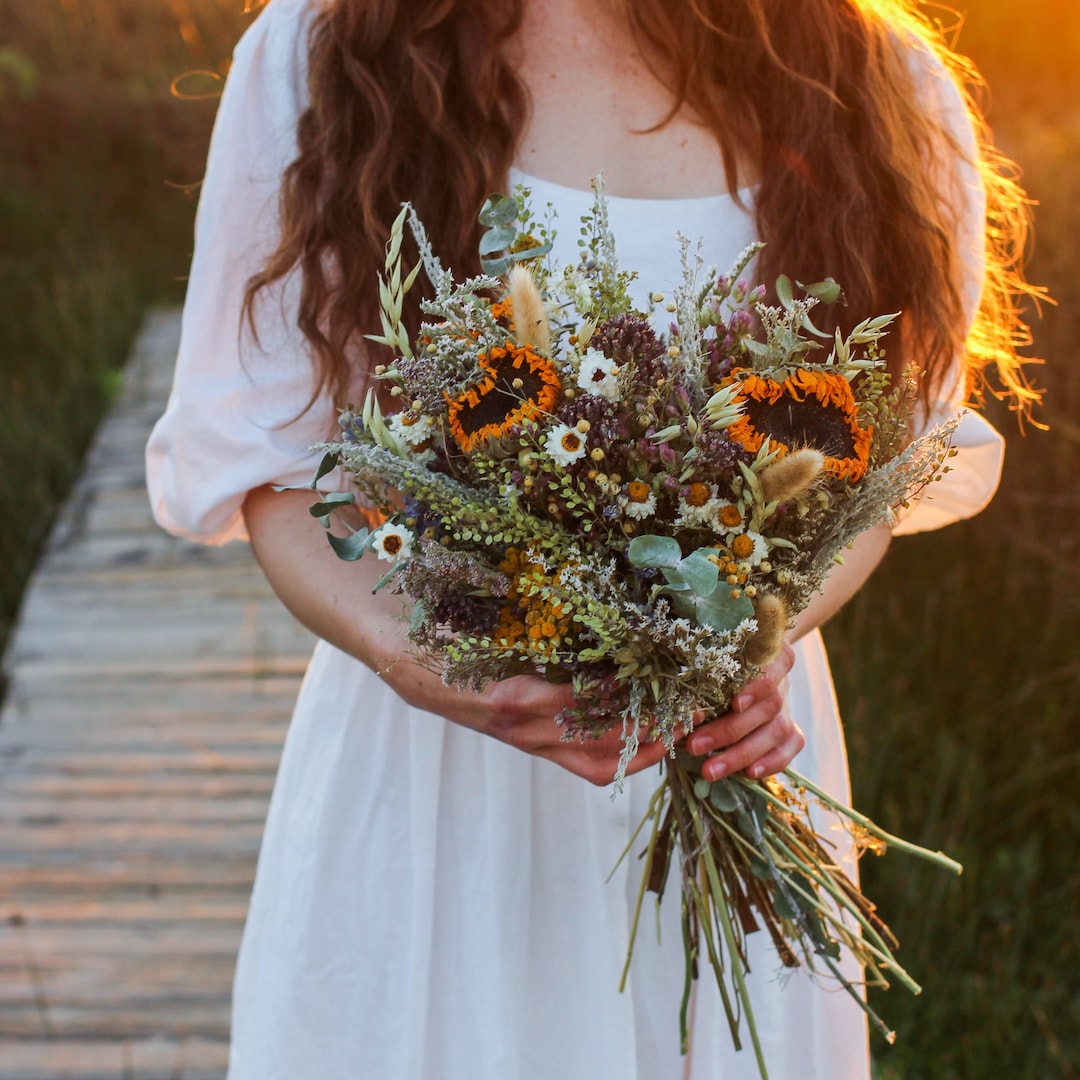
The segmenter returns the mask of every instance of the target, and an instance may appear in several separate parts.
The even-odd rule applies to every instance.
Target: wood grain
[[[103,424],[32,583],[4,663],[10,689],[0,715],[0,1080],[221,1080],[227,1064],[230,984],[263,825],[287,720],[313,640],[277,603],[243,544],[210,549],[167,536],[153,524],[144,487],[143,449],[152,424],[165,406],[179,331],[179,314],[157,311],[147,320],[126,373],[124,392]]]

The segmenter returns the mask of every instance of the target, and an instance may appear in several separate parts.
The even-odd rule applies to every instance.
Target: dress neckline
[[[734,197],[729,191],[701,196],[663,198],[622,196],[604,193],[609,205],[623,204],[629,207],[653,207],[664,208],[692,206],[704,207],[735,202]],[[530,174],[516,166],[511,166],[509,179],[511,188],[519,183],[531,189],[544,188],[578,199],[592,201],[593,191],[568,186]],[[736,195],[745,202],[750,201],[758,185],[746,185],[738,189]]]

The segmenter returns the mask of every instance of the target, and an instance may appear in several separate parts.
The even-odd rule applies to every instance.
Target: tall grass
[[[994,87],[991,116],[1003,146],[1024,165],[1024,181],[1038,204],[1030,273],[1057,301],[1036,325],[1035,353],[1049,360],[1035,375],[1047,393],[1040,417],[1050,428],[1020,434],[1014,418],[991,406],[991,415],[1008,440],[1003,484],[992,506],[977,518],[944,531],[897,541],[872,581],[825,631],[849,740],[856,803],[889,829],[951,853],[965,864],[964,876],[954,882],[896,856],[863,861],[864,880],[903,942],[905,963],[926,986],[922,998],[893,991],[876,1002],[899,1032],[896,1047],[874,1049],[880,1080],[1070,1080],[1080,1074],[1080,753],[1075,734],[1080,728],[1080,370],[1072,361],[1080,336],[1080,88],[1075,61],[1080,54],[1080,18],[1062,2],[1027,7],[1022,16],[1012,4],[981,2],[968,20],[959,42],[976,56]]]
[[[1012,149],[1028,164],[1031,191],[1041,202],[1033,277],[1049,285],[1058,302],[1038,327],[1037,347],[1051,362],[1037,374],[1046,389],[1045,430],[1019,435],[1014,419],[998,411],[997,424],[1009,437],[1003,487],[989,510],[966,524],[897,542],[871,582],[825,631],[849,738],[856,803],[888,829],[949,852],[966,864],[964,876],[953,882],[895,856],[864,862],[864,878],[903,942],[905,964],[927,987],[920,999],[895,991],[877,1003],[900,1033],[896,1047],[877,1049],[882,1080],[951,1080],[955,1078],[1073,1078],[1080,1072],[1080,867],[1080,804],[1076,796],[1080,767],[1080,536],[1074,527],[1080,507],[1080,371],[1070,362],[1080,336],[1080,291],[1076,245],[1080,231],[1080,117],[1070,129],[1033,123]]]
[[[1040,201],[1033,278],[1048,285],[1059,303],[1038,327],[1035,352],[1051,359],[1038,378],[1047,388],[1046,431],[1020,437],[1012,417],[996,411],[1010,446],[1003,487],[992,508],[970,523],[896,543],[881,572],[826,630],[850,742],[857,804],[890,829],[957,855],[967,868],[955,882],[894,855],[863,864],[867,887],[902,938],[906,964],[927,986],[921,999],[896,990],[876,1003],[901,1035],[896,1047],[875,1050],[881,1080],[1067,1080],[1080,1073],[1080,905],[1078,763],[1073,734],[1080,726],[1080,543],[1072,523],[1080,507],[1080,371],[1070,365],[1080,334],[1080,144],[1080,19],[1066,0],[1047,0],[1019,8],[1007,0],[976,0],[959,38],[994,85],[993,118],[1005,147],[1026,164],[1029,189]],[[168,93],[171,78],[195,67],[220,72],[245,19],[241,0],[0,0],[0,521],[0,642],[51,519],[110,392],[142,312],[149,301],[181,297],[195,203],[174,187],[199,179],[214,102],[180,102]]]
[[[128,351],[143,311],[154,300],[181,299],[195,203],[182,187],[200,179],[214,107],[213,101],[181,101],[169,91],[173,78],[198,67],[220,74],[246,16],[237,0],[0,0],[0,329],[0,577],[0,650],[24,584],[115,383],[115,370]],[[213,78],[204,75],[191,89],[214,90]]]

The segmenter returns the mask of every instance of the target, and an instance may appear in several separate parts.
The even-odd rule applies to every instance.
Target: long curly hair
[[[887,310],[905,313],[889,342],[889,364],[897,369],[917,361],[924,400],[929,401],[958,352],[963,354],[968,395],[981,394],[987,369],[997,370],[996,391],[1024,410],[1039,398],[1026,379],[1018,350],[1031,340],[1023,318],[1025,299],[1038,293],[1021,275],[1029,205],[1009,163],[992,146],[971,89],[979,84],[972,65],[947,47],[940,31],[903,0],[624,0],[624,11],[647,62],[672,95],[671,116],[687,103],[716,134],[731,191],[737,188],[737,160],[750,160],[760,178],[752,209],[758,236],[767,243],[758,271],[766,283],[782,272],[805,282],[831,277],[843,284],[847,304],[824,312],[844,325]],[[391,222],[405,199],[415,205],[445,262],[460,274],[478,271],[476,212],[489,192],[503,187],[530,110],[529,93],[510,57],[509,45],[522,22],[523,0],[331,0],[313,20],[309,44],[310,105],[299,120],[297,155],[281,186],[281,241],[265,267],[248,284],[245,307],[252,330],[258,293],[297,270],[301,272],[299,325],[312,347],[319,393],[329,385],[341,401],[376,362],[377,349],[361,337],[379,325],[376,280]],[[939,58],[955,82],[974,124],[986,197],[986,271],[975,324],[967,326],[953,241],[958,223],[940,188],[962,150],[922,107],[909,55],[913,44]],[[406,324],[420,321],[415,296]]]

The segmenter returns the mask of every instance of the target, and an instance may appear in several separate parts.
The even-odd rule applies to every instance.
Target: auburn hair
[[[820,313],[845,325],[888,311],[904,312],[889,341],[889,367],[918,366],[922,398],[928,402],[957,354],[963,355],[967,394],[979,396],[987,368],[997,370],[997,392],[1024,410],[1037,400],[1017,351],[1031,340],[1023,318],[1025,298],[1039,294],[1021,275],[1029,205],[1008,161],[994,150],[971,90],[977,74],[905,0],[626,0],[622,5],[646,61],[672,95],[670,118],[686,103],[716,134],[730,190],[737,190],[737,161],[749,160],[760,178],[751,207],[758,236],[767,243],[757,270],[766,284],[782,273],[806,282],[831,277],[842,284],[847,302]],[[458,274],[477,273],[478,210],[489,193],[504,187],[531,104],[507,47],[521,24],[525,0],[330,0],[314,18],[308,43],[310,103],[298,124],[298,155],[282,178],[280,242],[264,268],[248,282],[244,309],[254,331],[256,296],[297,269],[301,273],[299,325],[310,343],[318,377],[314,399],[328,384],[341,402],[365,380],[378,348],[360,342],[379,326],[377,279],[391,222],[405,199],[414,204],[444,262]],[[922,104],[909,50],[914,47],[938,58],[956,85],[974,125],[986,198],[986,269],[975,324],[967,326],[954,244],[956,203],[942,197],[942,178],[954,174],[961,149]],[[415,292],[405,322],[415,327],[420,317]]]

